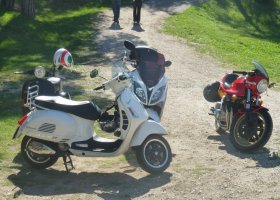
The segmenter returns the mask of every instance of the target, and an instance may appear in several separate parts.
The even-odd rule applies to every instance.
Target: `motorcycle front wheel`
[[[230,131],[230,140],[234,147],[243,152],[252,152],[257,150],[262,147],[267,143],[270,138],[272,133],[273,125],[272,119],[269,113],[265,110],[261,110],[259,111],[254,113],[255,118],[256,122],[252,124],[257,127],[245,127],[249,125],[248,124],[248,122],[246,125],[246,118],[245,114],[244,114],[240,116],[235,116],[233,119]],[[254,132],[250,133],[249,139],[246,135],[246,131],[247,131],[250,130]]]
[[[157,174],[161,173],[166,169],[168,168],[172,159],[172,156],[171,149],[168,143],[162,136],[158,135],[152,135],[147,138],[140,146],[136,147],[136,155],[138,162],[142,169],[151,174]]]
[[[54,155],[46,154],[41,154],[35,153],[31,150],[30,150],[32,145],[36,144],[35,143],[40,145],[40,142],[33,138],[28,136],[24,136],[24,137],[21,144],[21,153],[23,157],[29,165],[30,164],[33,168],[43,169],[47,168],[51,166],[58,160],[58,156]],[[43,142],[42,145],[44,145]]]

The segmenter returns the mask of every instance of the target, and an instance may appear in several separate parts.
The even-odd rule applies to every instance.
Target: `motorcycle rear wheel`
[[[142,169],[151,174],[157,174],[161,173],[168,168],[172,159],[172,156],[171,149],[168,143],[162,136],[158,135],[152,135],[147,138],[140,146],[136,147],[136,157],[138,161],[138,162]]]
[[[257,129],[256,134],[254,134],[251,138],[247,139],[242,136],[244,133],[246,125],[245,118],[245,114],[244,114],[240,116],[235,116],[233,119],[230,131],[230,140],[234,147],[243,152],[252,152],[257,150],[262,147],[267,143],[270,138],[272,133],[273,125],[272,119],[270,115],[267,111],[268,110],[261,110],[257,112],[256,111],[257,117]]]
[[[31,142],[38,142],[37,140],[33,138],[25,135],[21,143],[21,154],[28,164],[35,168],[40,169],[44,169],[49,167],[56,163],[57,159],[58,161],[58,156],[54,155],[47,155],[37,154],[29,150],[29,145],[33,143]]]

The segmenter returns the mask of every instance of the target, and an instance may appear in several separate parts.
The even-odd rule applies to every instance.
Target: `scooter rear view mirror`
[[[97,69],[93,69],[90,73],[90,77],[93,78],[97,77],[98,75],[98,70]]]
[[[170,67],[172,63],[171,61],[165,61],[164,67],[165,66],[166,67]]]
[[[135,50],[135,45],[131,42],[127,40],[125,40],[124,43],[124,45],[128,50],[133,51]]]

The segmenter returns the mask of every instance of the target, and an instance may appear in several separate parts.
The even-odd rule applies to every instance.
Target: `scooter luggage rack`
[[[25,105],[27,108],[28,106],[30,110],[34,108],[36,106],[34,102],[36,96],[37,97],[39,94],[39,86],[37,85],[33,85],[35,86],[28,87],[27,96],[27,100]]]

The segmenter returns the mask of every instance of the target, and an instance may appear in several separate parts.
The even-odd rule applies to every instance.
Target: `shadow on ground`
[[[219,146],[219,149],[225,151],[230,154],[242,159],[251,159],[255,161],[256,161],[256,167],[268,168],[272,168],[276,167],[280,165],[280,161],[279,157],[274,153],[276,152],[271,152],[270,150],[265,147],[262,148],[255,152],[251,153],[243,153],[234,148],[229,139],[229,135],[227,134],[222,134],[220,135],[211,135],[207,137],[209,138],[207,139],[221,142],[224,145]]]
[[[150,175],[140,178],[135,178],[127,174],[119,172],[104,173],[90,172],[84,172],[78,173],[55,170],[51,168],[44,170],[36,170],[32,169],[24,163],[19,153],[14,160],[15,165],[10,168],[15,168],[21,170],[16,174],[11,174],[8,178],[14,185],[20,188],[21,192],[26,195],[37,196],[49,196],[71,194],[89,194],[96,195],[104,199],[130,199],[145,195],[147,193],[152,189],[160,187],[170,182],[172,174],[168,173],[163,173],[157,176]],[[18,163],[22,163],[19,166]]]

